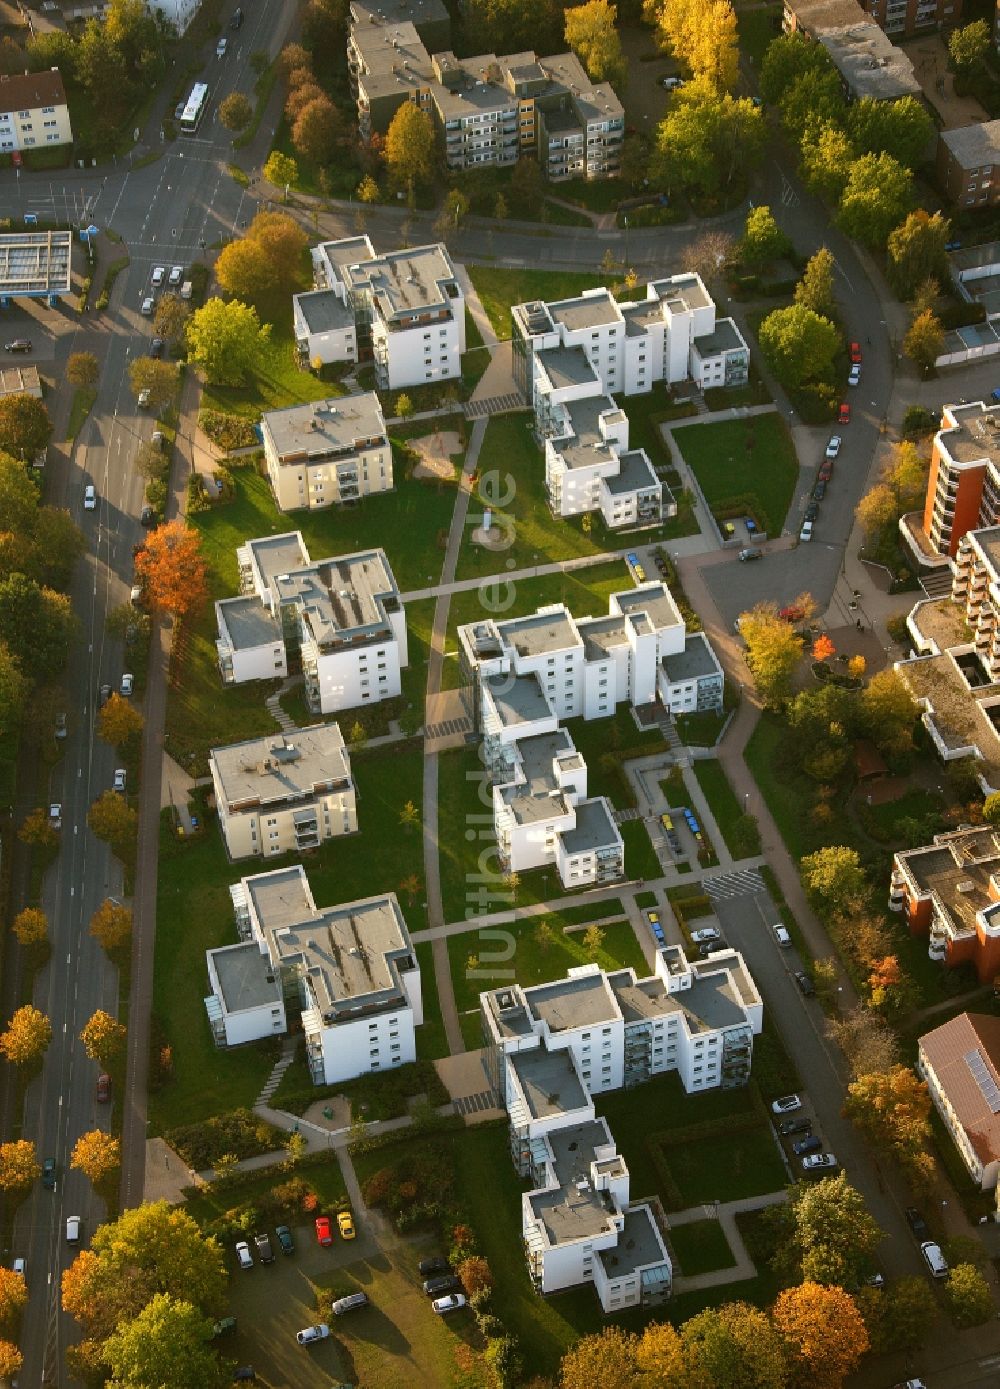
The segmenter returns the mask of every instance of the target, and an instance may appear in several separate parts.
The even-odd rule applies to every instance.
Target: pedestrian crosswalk
[[[728,899],[743,896],[753,895],[763,890],[765,886],[758,869],[750,868],[712,876],[703,880],[703,888],[711,900]]]
[[[497,1095],[493,1090],[488,1089],[472,1095],[460,1097],[453,1100],[453,1106],[456,1113],[462,1115],[501,1107]]]

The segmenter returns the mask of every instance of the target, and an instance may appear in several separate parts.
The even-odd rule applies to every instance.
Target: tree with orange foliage
[[[34,1143],[24,1138],[0,1144],[0,1189],[9,1194],[26,1195],[41,1174]]]
[[[456,1270],[464,1288],[470,1297],[480,1290],[491,1291],[494,1285],[494,1279],[488,1261],[481,1256],[470,1256],[462,1261]]]
[[[47,939],[47,918],[44,911],[36,907],[27,907],[17,914],[12,923],[12,930],[20,945],[24,947],[43,944]]]
[[[886,1072],[871,1072],[860,1076],[848,1086],[844,1112],[870,1139],[876,1146],[890,1151],[903,1161],[908,1161],[928,1146],[931,1132],[929,1119],[931,1104],[927,1085],[909,1068],[898,1063]]]
[[[798,1362],[802,1379],[814,1389],[839,1389],[846,1377],[854,1370],[869,1347],[869,1337],[863,1320],[854,1299],[841,1288],[824,1286],[808,1281],[782,1292],[776,1300],[772,1313],[773,1322],[785,1338],[794,1360]]]
[[[7,1340],[0,1340],[0,1378],[9,1381],[18,1374],[23,1365],[23,1357],[17,1346]]]
[[[12,1016],[7,1028],[0,1036],[0,1051],[9,1062],[16,1065],[32,1065],[40,1061],[51,1040],[52,1028],[48,1017],[29,1003],[16,1010]]]
[[[133,920],[131,909],[108,897],[94,913],[90,922],[90,932],[110,956],[125,949],[131,941]]]
[[[70,1164],[74,1169],[82,1171],[95,1187],[115,1174],[120,1166],[121,1148],[119,1140],[110,1134],[98,1129],[82,1134],[74,1146]]]
[[[829,660],[835,653],[836,648],[829,636],[825,634],[822,634],[815,639],[812,648],[812,657],[815,662],[823,662]]]
[[[143,727],[143,719],[141,713],[115,691],[100,709],[98,716],[98,733],[102,740],[117,748],[121,748],[138,737]]]
[[[24,1275],[4,1268],[0,1268],[0,1324],[6,1331],[15,1329],[20,1314],[27,1302],[28,1295]]]
[[[160,527],[151,534],[136,556],[136,580],[143,588],[147,604],[154,610],[182,618],[199,608],[207,599],[206,565],[201,553],[201,541],[197,533],[179,519]]]

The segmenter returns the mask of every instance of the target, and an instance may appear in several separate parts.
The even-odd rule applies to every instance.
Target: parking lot
[[[435,1315],[421,1287],[416,1263],[434,1250],[426,1239],[403,1240],[376,1215],[378,1239],[373,1237],[373,1223],[358,1220],[358,1239],[348,1243],[337,1238],[330,1249],[318,1246],[312,1224],[294,1227],[295,1254],[286,1258],[277,1253],[274,1264],[241,1271],[230,1248],[232,1308],[238,1330],[219,1342],[220,1351],[238,1364],[253,1366],[256,1382],[274,1389],[328,1389],[335,1384],[378,1385],[380,1389],[435,1389],[452,1382],[464,1340],[475,1325],[466,1311],[445,1318]],[[371,1305],[337,1318],[330,1312],[331,1298],[359,1290],[367,1292]],[[330,1325],[331,1337],[309,1348],[298,1346],[296,1331],[322,1320]]]

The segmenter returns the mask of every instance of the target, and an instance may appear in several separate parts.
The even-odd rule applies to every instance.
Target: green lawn
[[[634,796],[620,764],[613,758],[604,761],[606,754],[611,753],[639,756],[653,755],[667,747],[658,727],[648,731],[637,730],[628,706],[620,706],[612,717],[597,720],[571,719],[565,725],[588,766],[588,791],[591,796],[607,796],[616,809],[621,809],[635,804]]]
[[[485,581],[480,587],[456,593],[452,596],[449,611],[448,649],[456,649],[455,628],[488,616],[498,619],[529,614],[544,604],[564,603],[575,617],[607,615],[609,598],[612,593],[633,588],[634,583],[624,562],[616,560],[566,572],[510,581],[501,576]]]
[[[470,277],[494,329],[500,339],[511,337],[510,306],[536,299],[554,301],[577,294],[586,289],[602,287],[608,278],[599,272],[591,273],[526,269],[507,269],[489,266],[468,265]]]
[[[680,1272],[688,1277],[734,1266],[735,1259],[724,1232],[719,1222],[711,1218],[684,1225],[671,1225],[670,1230],[670,1243],[680,1265]]]
[[[75,440],[92,408],[97,396],[97,388],[85,387],[77,387],[74,392],[71,404],[69,421],[67,427],[67,437],[71,442]]]
[[[760,835],[754,818],[745,813],[731,786],[721,763],[714,759],[696,759],[693,764],[694,773],[718,825],[729,852],[737,859],[758,855],[761,851]]]
[[[662,869],[651,842],[646,824],[643,820],[632,820],[619,825],[625,849],[625,872],[628,879],[656,879],[662,875]]]
[[[236,1188],[228,1188],[211,1183],[201,1187],[185,1201],[185,1210],[203,1228],[209,1227],[235,1206],[256,1206],[276,1186],[288,1181],[289,1173],[278,1168],[263,1169],[258,1178]],[[301,1176],[321,1199],[321,1209],[331,1211],[345,1201],[346,1191],[339,1163],[333,1151],[319,1155],[297,1165],[294,1175]]]
[[[417,958],[421,973],[421,987],[424,1021],[423,1025],[416,1030],[417,1055],[419,1059],[431,1060],[450,1055],[441,1012],[433,961],[433,945],[428,941],[419,943],[415,947]]]
[[[211,818],[202,837],[183,846],[164,834],[160,863],[154,985],[154,1013],[173,1051],[175,1080],[150,1099],[155,1132],[252,1103],[274,1062],[274,1044],[266,1043],[230,1051],[218,1050],[212,1042],[203,1006],[206,989],[205,949],[237,941],[228,886],[243,876],[263,871],[265,865],[257,858],[229,864],[215,820]],[[267,869],[303,861],[317,906],[335,905],[384,891],[397,891],[404,916],[413,931],[427,928],[422,891],[412,900],[399,886],[412,873],[423,883],[422,837],[418,827],[405,829],[399,823],[399,809],[408,799],[421,806],[423,761],[419,744],[391,750],[389,755],[357,754],[352,761],[358,796],[359,834],[328,842],[303,860],[291,856],[266,862]],[[388,842],[394,846],[390,857],[383,850]]]
[[[345,394],[344,387],[334,382],[323,382],[309,370],[300,368],[295,348],[290,294],[286,294],[276,301],[266,300],[257,305],[261,321],[271,324],[270,339],[259,366],[245,387],[233,387],[205,384],[200,407],[239,415],[257,422],[264,411]],[[308,275],[304,273],[299,288],[308,288]]]
[[[687,746],[714,747],[727,718],[727,713],[711,710],[698,712],[678,714],[675,719],[678,734]]]
[[[798,462],[787,426],[776,413],[742,419],[677,427],[672,434],[686,462],[696,476],[709,506],[716,515],[731,508],[754,511],[770,536],[780,535],[798,479]]]
[[[605,933],[601,948],[591,956],[584,947],[584,929],[564,934],[564,919],[556,912],[545,917],[555,935],[551,943],[543,945],[538,936],[539,918],[522,919],[511,925],[447,937],[456,1004],[461,1013],[477,1008],[480,993],[513,982],[528,986],[565,977],[569,968],[594,961],[609,970],[632,965],[641,976],[648,974],[648,965],[629,922],[622,921],[599,928]],[[470,958],[475,956],[476,964],[469,969]]]
[[[702,1137],[687,1143],[670,1146],[663,1152],[670,1174],[680,1191],[682,1208],[716,1200],[727,1201],[770,1193],[785,1187],[787,1177],[768,1128],[762,1123],[760,1128],[712,1137]]]

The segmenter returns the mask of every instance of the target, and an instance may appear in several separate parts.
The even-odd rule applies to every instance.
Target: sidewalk
[[[679,1274],[673,1279],[673,1290],[675,1294],[699,1291],[755,1278],[758,1271],[750,1257],[736,1223],[736,1216],[787,1202],[788,1198],[787,1189],[763,1196],[749,1198],[723,1203],[709,1203],[666,1215],[668,1229],[707,1220],[718,1220],[734,1257],[734,1263],[728,1267],[689,1277]]]

